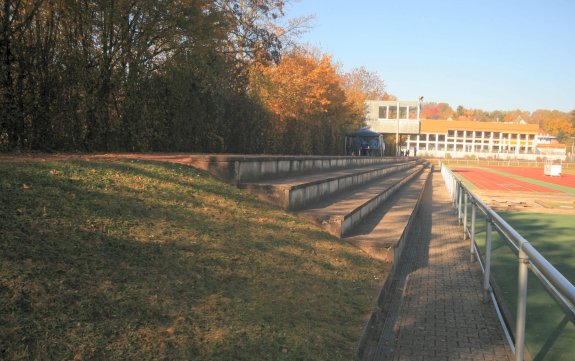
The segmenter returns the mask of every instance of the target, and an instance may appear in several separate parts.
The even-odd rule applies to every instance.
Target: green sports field
[[[543,287],[531,270],[529,276],[526,336],[526,343],[533,360],[575,360],[575,324],[565,316],[558,304]],[[575,251],[573,233],[575,222],[575,215],[530,213],[522,212],[498,212],[511,226],[517,230],[547,259],[566,277],[573,283],[575,279]],[[512,251],[498,232],[493,233],[492,273],[507,308],[505,313],[514,327],[517,299],[517,257]],[[476,240],[483,256],[485,252],[485,221],[478,216]]]

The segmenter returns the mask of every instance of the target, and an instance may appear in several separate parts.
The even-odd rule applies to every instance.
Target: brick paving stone
[[[391,307],[381,334],[377,351],[374,356],[374,360],[410,361],[415,360],[468,360],[472,361],[497,360],[512,360],[513,357],[492,305],[482,303],[481,272],[478,264],[469,262],[469,243],[462,239],[462,231],[439,172],[434,172],[416,221],[409,235],[404,252],[396,273],[398,287],[386,297]]]

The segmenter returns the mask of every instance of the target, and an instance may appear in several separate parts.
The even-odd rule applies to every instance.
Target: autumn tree
[[[45,43],[45,39],[51,37],[45,36],[51,33],[50,29],[46,29],[46,34],[40,32],[37,25],[42,23],[39,17],[44,1],[5,0],[0,7],[0,100],[1,107],[0,116],[0,149],[11,149],[19,147],[25,147],[29,145],[29,138],[26,134],[30,125],[26,120],[28,113],[26,105],[30,84],[27,80],[26,72],[33,71],[34,62],[41,53],[48,55],[39,45]],[[39,41],[34,41],[37,35]]]
[[[336,154],[341,152],[341,146],[344,134],[360,125],[363,118],[354,111],[352,102],[348,98],[343,86],[343,82],[329,56],[302,48],[296,48],[283,55],[281,61],[276,65],[260,68],[256,76],[252,76],[254,89],[268,109],[274,113],[277,119],[275,131],[276,149],[293,154]]]
[[[542,121],[542,126],[544,130],[548,133],[552,135],[557,136],[560,141],[564,141],[568,140],[571,136],[575,136],[575,128],[570,118],[567,113],[560,112],[556,111],[550,111],[547,115]]]
[[[342,74],[343,84],[347,91],[360,93],[364,96],[366,100],[389,100],[394,97],[386,92],[386,86],[380,75],[376,72],[367,70],[365,67],[353,68],[350,72]]]
[[[366,114],[365,104],[366,100],[392,100],[396,98],[385,91],[386,87],[384,82],[380,75],[376,72],[370,71],[363,67],[352,69],[350,72],[341,74],[342,80],[342,84],[346,93],[347,98],[355,117],[365,118]]]
[[[438,103],[431,102],[427,103],[423,103],[420,114],[420,118],[425,119],[448,119],[453,117],[455,113],[451,107],[446,103]]]
[[[176,150],[199,151],[258,151],[259,147],[252,137],[254,133],[260,134],[270,127],[272,117],[257,101],[248,95],[248,80],[242,75],[247,65],[227,51],[237,40],[235,18],[247,19],[250,15],[245,8],[224,9],[219,2],[211,0],[175,2],[160,2],[149,0],[88,0],[84,1],[6,0],[0,7],[0,98],[2,105],[0,116],[0,150]],[[280,41],[262,30],[273,22],[274,10],[265,8],[262,1],[253,2],[258,14],[268,16],[268,25],[252,24],[249,37],[241,46],[245,54],[265,54],[262,58],[272,58],[282,46]],[[241,137],[230,129],[248,129],[247,136]]]
[[[529,123],[531,118],[530,114],[528,111],[524,111],[517,109],[517,110],[506,112],[503,118],[503,122],[510,123],[518,123],[522,121]]]
[[[229,27],[225,44],[222,51],[232,58],[242,63],[248,63],[252,61],[279,60],[282,50],[287,46],[294,45],[294,38],[307,30],[312,16],[304,16],[296,18],[287,18],[284,9],[291,2],[288,0],[217,0],[213,3],[220,13],[225,14],[225,22]]]

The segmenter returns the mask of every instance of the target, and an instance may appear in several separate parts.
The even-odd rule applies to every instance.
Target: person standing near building
[[[368,156],[369,154],[369,143],[364,139],[361,143],[361,150],[360,155],[364,156]]]

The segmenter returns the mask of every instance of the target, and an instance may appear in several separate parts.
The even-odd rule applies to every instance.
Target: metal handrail
[[[575,286],[568,280],[550,263],[522,236],[499,215],[488,206],[459,180],[450,169],[441,164],[441,171],[454,205],[457,209],[459,221],[464,217],[464,238],[469,233],[471,242],[471,252],[473,253],[476,245],[474,232],[475,224],[475,205],[485,215],[488,222],[488,228],[486,236],[487,242],[487,259],[490,259],[491,247],[491,226],[494,225],[502,233],[504,237],[517,251],[519,260],[519,273],[518,300],[514,351],[516,361],[522,361],[524,351],[527,293],[527,270],[529,266],[534,269],[534,274],[542,283],[545,288],[558,303],[571,321],[575,323]],[[484,289],[486,294],[491,292],[490,281],[490,262],[487,262],[484,272]],[[467,234],[467,204],[470,197],[472,208],[472,217],[471,228]],[[464,203],[465,210],[461,211]]]
[[[575,286],[572,284],[550,263],[522,236],[499,215],[495,212],[480,199],[471,191],[462,185],[465,190],[472,198],[486,216],[489,216],[496,225],[502,231],[518,250],[522,249],[528,255],[529,259],[548,280],[556,288],[572,303],[575,304]]]

